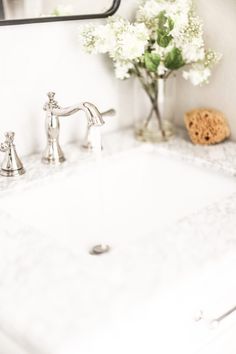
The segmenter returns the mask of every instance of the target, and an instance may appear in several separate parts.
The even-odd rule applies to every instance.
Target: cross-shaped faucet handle
[[[54,101],[55,93],[56,92],[49,92],[48,95],[48,97],[50,101]]]

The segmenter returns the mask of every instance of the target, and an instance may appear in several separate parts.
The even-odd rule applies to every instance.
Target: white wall
[[[182,122],[183,112],[194,107],[206,106],[220,109],[225,112],[229,120],[232,132],[232,138],[236,141],[236,42],[235,38],[236,34],[236,0],[197,0],[200,15],[204,20],[205,36],[207,44],[211,47],[217,50],[223,54],[221,62],[214,71],[210,84],[200,88],[195,88],[181,78],[178,83],[178,97],[177,112],[178,122]]]
[[[79,24],[85,22],[62,22],[55,23],[0,27],[0,137],[7,130],[14,130],[17,134],[17,145],[22,154],[28,154],[34,151],[41,151],[45,146],[44,115],[42,108],[46,98],[45,94],[50,90],[56,90],[60,105],[69,105],[84,100],[93,102],[102,110],[112,107],[116,108],[118,112],[117,116],[107,120],[106,130],[113,130],[131,124],[134,116],[133,81],[119,82],[114,77],[111,65],[103,57],[91,56],[84,54],[77,44],[77,28]],[[236,139],[236,124],[234,124],[234,98],[236,90],[235,71],[236,53],[233,34],[236,33],[236,0],[198,0],[200,10],[205,20],[207,35],[207,40],[212,46],[224,53],[224,58],[214,75],[211,85],[200,89],[193,88],[190,84],[180,80],[178,93],[179,97],[177,106],[178,122],[182,122],[182,115],[185,110],[200,105],[210,105],[224,110],[230,118],[234,139]],[[62,145],[67,142],[78,138],[83,119],[76,119],[84,114],[79,113],[77,117],[61,119],[61,139]],[[136,0],[122,0],[122,4],[119,14],[131,16]]]
[[[107,118],[107,124],[104,129],[113,130],[128,124],[132,121],[132,105],[128,99],[131,91],[132,82],[120,82],[114,79],[111,65],[104,64],[104,57],[86,55],[79,47],[77,41],[77,29],[79,25],[86,23],[81,21],[24,25],[0,27],[0,136],[3,140],[3,133],[8,130],[16,131],[17,146],[22,155],[36,151],[41,151],[45,146],[44,115],[42,108],[46,99],[46,93],[52,89],[56,92],[59,103],[63,106],[77,103],[84,100],[94,102],[102,111],[114,106],[118,111],[117,117]],[[61,119],[61,138],[62,146],[65,142],[77,139],[81,125],[85,122],[82,112],[75,117]],[[127,4],[125,0],[120,12],[122,14],[131,13],[132,1]]]
[[[65,0],[39,0],[42,4],[43,13],[52,13],[52,12],[58,5],[59,4],[64,6],[68,6],[73,10],[71,11],[75,11],[74,14],[86,14],[91,13],[91,7],[94,14],[95,13],[99,13],[107,11],[111,6],[111,0],[101,0],[97,1],[91,0],[69,0],[71,1]],[[28,2],[31,1],[31,2],[35,2],[35,0],[28,0]]]

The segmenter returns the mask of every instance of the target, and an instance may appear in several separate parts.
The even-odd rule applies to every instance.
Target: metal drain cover
[[[101,255],[105,253],[108,253],[110,251],[110,247],[109,245],[101,244],[99,245],[97,245],[92,248],[90,252],[91,255]]]

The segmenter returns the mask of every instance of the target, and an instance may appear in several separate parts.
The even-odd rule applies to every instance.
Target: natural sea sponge
[[[221,142],[230,136],[230,129],[226,118],[222,112],[212,109],[208,109],[202,108],[204,109],[195,109],[191,111],[186,113],[184,118],[186,127],[188,131],[191,141],[195,144],[207,145],[219,143]]]

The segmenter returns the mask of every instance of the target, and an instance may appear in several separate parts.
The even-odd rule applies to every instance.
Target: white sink
[[[168,250],[173,256],[176,248],[181,247],[173,234],[168,241],[162,235],[172,223],[193,213],[200,212],[203,208],[236,192],[235,179],[187,164],[182,161],[139,148],[134,150],[79,166],[33,184],[27,189],[9,194],[2,199],[5,210],[24,223],[42,232],[42,238],[32,231],[32,237],[27,239],[22,236],[18,241],[18,247],[2,244],[0,258],[9,253],[9,267],[4,272],[7,284],[0,292],[0,317],[16,338],[23,337],[23,343],[28,343],[35,353],[64,354],[90,354],[127,353],[169,354],[174,351],[186,354],[193,354],[201,339],[209,336],[196,330],[193,320],[194,313],[201,305],[195,284],[205,284],[201,277],[189,287],[183,280],[191,275],[191,262],[184,264],[178,281],[185,284],[176,288],[176,270],[185,261],[178,258],[168,259]],[[103,243],[111,246],[111,252],[101,257],[91,256],[88,251],[94,245]],[[185,251],[191,254],[193,231],[186,237]],[[224,267],[221,276],[228,273],[231,267]],[[210,294],[218,287],[216,278]],[[166,273],[173,277],[165,281]]]
[[[106,242],[116,245],[127,243],[138,236],[161,230],[175,221],[200,210],[210,204],[218,201],[236,191],[236,185],[235,180],[185,163],[181,161],[137,149],[128,153],[124,153],[117,156],[98,161],[89,165],[80,167],[71,172],[34,184],[30,189],[23,192],[14,192],[13,197],[7,197],[4,201],[4,209],[12,213],[17,218],[37,228],[44,234],[66,243],[68,247],[79,247],[83,249],[97,242]]]

